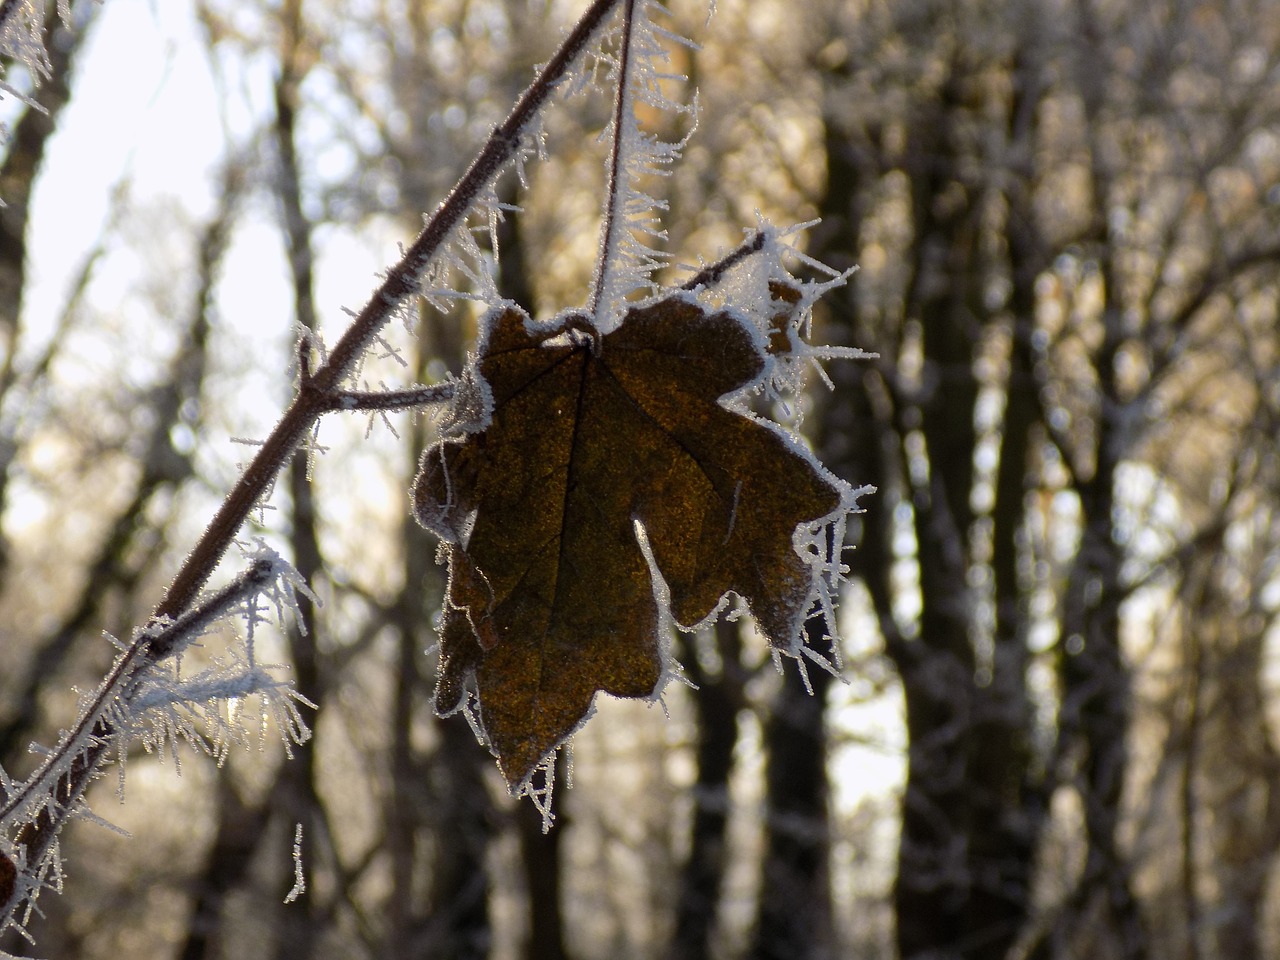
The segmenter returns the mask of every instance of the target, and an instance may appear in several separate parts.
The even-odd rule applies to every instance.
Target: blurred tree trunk
[[[13,379],[15,349],[18,343],[20,317],[26,280],[27,242],[32,194],[44,159],[46,144],[54,132],[60,115],[72,96],[71,79],[75,58],[92,31],[92,24],[98,8],[98,4],[77,4],[76,16],[84,19],[79,29],[72,31],[55,30],[56,38],[48,47],[48,74],[38,91],[39,109],[27,107],[6,138],[7,149],[0,170],[0,196],[5,200],[0,212],[0,355],[0,397]],[[54,2],[49,2],[50,21],[56,16]]]
[[[1276,623],[1275,608],[1263,601],[1280,530],[1274,523],[1279,460],[1273,443],[1278,419],[1263,403],[1240,432],[1240,448],[1231,462],[1221,464],[1223,488],[1231,491],[1186,549],[1178,595],[1181,660],[1175,681],[1169,685],[1169,731],[1161,761],[1179,768],[1176,804],[1181,835],[1182,889],[1151,922],[1176,929],[1190,960],[1223,957],[1257,960],[1271,955],[1268,888],[1280,846],[1280,761],[1269,719],[1267,636]],[[1245,362],[1260,365],[1260,380],[1273,377],[1274,363],[1254,356]]]
[[[443,577],[434,561],[435,541],[408,515],[403,526],[404,582],[389,614],[396,637],[397,656],[390,735],[390,785],[386,800],[384,845],[391,864],[392,888],[386,900],[387,921],[383,942],[388,960],[479,960],[488,956],[491,944],[489,845],[497,820],[486,781],[490,760],[462,718],[430,719],[432,688],[423,653],[437,642],[432,625],[432,610],[443,593]],[[413,467],[426,438],[426,421],[418,417],[406,438]],[[424,379],[427,360],[448,345],[428,339],[418,359],[418,378]],[[425,750],[415,731],[430,722],[436,734],[433,744]]]
[[[786,664],[781,688],[773,703],[764,730],[765,772],[765,848],[761,865],[761,889],[754,938],[748,955],[754,960],[823,960],[837,956],[832,917],[829,860],[830,848],[825,711],[825,696],[834,677],[825,671],[804,661]],[[806,644],[821,656],[831,658],[835,651],[820,619],[810,622]],[[808,683],[801,672],[808,670]]]
[[[297,149],[299,89],[306,76],[306,48],[303,36],[303,0],[286,0],[280,11],[281,39],[279,74],[276,83],[274,137],[278,166],[274,179],[292,284],[295,323],[300,331],[317,331],[314,291],[315,255],[312,240],[313,226],[303,211],[301,173]],[[315,842],[323,836],[316,741],[303,745],[295,757],[281,768],[274,792],[274,807],[282,827],[281,835],[291,837],[296,823],[313,851],[323,848]],[[316,492],[310,476],[310,451],[305,448],[295,453],[286,470],[291,508],[289,539],[293,565],[304,582],[316,588],[325,568],[317,528]],[[321,627],[314,601],[306,595],[297,596],[298,619],[289,625],[287,637],[296,688],[314,707],[316,725],[324,715],[328,695],[318,640]],[[278,912],[276,960],[309,960],[316,955],[324,931],[323,908],[318,901],[318,884],[313,880],[288,909]],[[313,852],[311,868],[315,874],[321,858]]]
[[[224,768],[217,773],[217,824],[212,845],[206,857],[203,871],[193,882],[193,901],[186,927],[186,935],[177,955],[183,960],[221,960],[226,956],[223,908],[228,895],[244,883],[269,821],[267,803],[249,804],[242,798],[231,774]]]
[[[833,364],[837,389],[824,410],[824,431],[836,447],[824,457],[838,473],[879,487],[850,566],[872,597],[888,652],[903,681],[909,749],[894,904],[901,957],[1005,957],[1033,913],[1032,878],[1047,803],[1034,763],[1032,713],[1027,694],[1029,607],[1020,571],[1032,442],[1040,417],[1030,344],[1037,277],[1046,257],[1035,235],[1029,188],[1011,176],[996,190],[986,176],[996,144],[1013,155],[1030,155],[1037,105],[1002,101],[991,71],[1020,71],[1011,86],[1023,97],[1036,97],[1035,63],[989,64],[962,50],[943,55],[946,74],[931,97],[862,126],[849,123],[843,89],[856,65],[847,59],[826,63],[826,192],[818,200],[823,223],[809,252],[838,267],[858,259],[866,213],[890,179],[902,175],[911,223],[901,255],[905,274],[899,320],[890,302],[872,305],[858,291],[859,275],[827,305],[836,340],[879,352],[875,366],[850,374]],[[921,607],[909,634],[902,633],[891,572],[898,558],[893,513],[903,499],[910,503]],[[1010,348],[1000,418],[982,427],[980,353],[998,331],[1009,331]],[[995,442],[999,460],[991,477],[974,472],[979,442]],[[901,365],[905,351],[915,350],[910,321],[918,324],[921,372],[910,375]],[[978,513],[976,493],[989,484],[989,506]],[[991,283],[1007,277],[1005,297],[993,298]],[[989,603],[993,615],[986,624],[975,615]]]
[[[404,582],[391,608],[391,623],[396,633],[397,662],[391,723],[390,790],[387,801],[385,845],[392,864],[393,887],[388,900],[387,956],[396,960],[480,960],[489,955],[492,939],[490,904],[489,846],[497,828],[497,814],[486,783],[492,763],[461,716],[428,720],[436,734],[433,745],[425,751],[414,732],[432,712],[432,684],[423,654],[438,642],[432,619],[444,590],[443,574],[434,559],[438,543],[406,512],[402,529]],[[417,382],[428,382],[428,364],[438,359],[454,370],[461,366],[464,333],[455,314],[443,318],[424,308],[413,365]],[[430,439],[428,419],[415,416],[404,443],[409,476]]]
[[[1118,936],[1121,956],[1133,960],[1147,955],[1149,941],[1135,896],[1129,860],[1120,847],[1121,799],[1129,759],[1127,741],[1132,709],[1129,670],[1120,643],[1120,605],[1126,593],[1121,580],[1123,549],[1112,536],[1115,513],[1116,471],[1128,438],[1114,436],[1105,417],[1096,446],[1096,466],[1090,476],[1076,476],[1076,489],[1081,501],[1081,543],[1066,586],[1062,615],[1063,656],[1061,661],[1062,699],[1059,733],[1065,755],[1081,751],[1074,759],[1074,781],[1084,807],[1086,858],[1073,903],[1060,922],[1073,926],[1092,916],[1091,925],[1099,925],[1094,909],[1102,910],[1103,927]],[[1104,405],[1120,408],[1110,371],[1115,370],[1117,308],[1108,309],[1107,335],[1096,366]]]
[[[521,800],[515,813],[526,887],[529,899],[529,937],[525,947],[525,960],[566,960],[564,904],[566,878],[562,868],[563,842],[568,823],[562,798],[554,821],[548,825],[531,801]],[[510,214],[499,220],[496,241],[500,256],[498,263],[498,286],[504,295],[532,312],[535,304],[535,294],[518,215]],[[562,751],[556,756],[554,776],[561,792],[568,781],[566,760]],[[503,184],[503,202],[514,206],[517,199],[511,183]]]
[[[971,733],[972,822],[969,839],[969,867],[973,879],[968,934],[975,956],[1004,956],[1034,914],[1033,887],[1037,847],[1046,821],[1047,803],[1042,771],[1038,770],[1034,748],[1034,717],[1027,693],[1029,602],[1022,583],[1023,543],[1031,437],[1039,421],[1026,327],[1032,308],[1026,296],[1016,295],[1013,339],[991,523],[991,566],[994,616],[992,652],[986,675],[979,684]],[[1015,283],[1017,294],[1030,294],[1031,287]]]
[[[1048,789],[1035,749],[1035,718],[1028,691],[1029,642],[1032,626],[1027,547],[1028,499],[1038,482],[1032,454],[1034,440],[1042,435],[1043,412],[1035,373],[1034,340],[1037,280],[1050,261],[1037,227],[1029,182],[1010,177],[1011,183],[998,193],[1004,207],[999,256],[1006,261],[1009,297],[990,322],[1008,330],[1008,368],[1003,383],[1003,408],[998,424],[998,463],[991,484],[989,563],[991,583],[991,654],[976,680],[970,766],[972,814],[968,843],[972,887],[967,938],[973,956],[1004,957],[1035,914],[1033,895],[1037,850],[1047,821]],[[1009,69],[1013,92],[1005,118],[1003,141],[1011,164],[1033,156],[1043,68],[1036,39],[1035,15],[1028,15],[1033,27],[1026,30]]]
[[[74,15],[83,22],[75,32],[57,31],[57,42],[51,44],[48,53],[49,72],[37,94],[41,109],[27,107],[6,138],[7,149],[0,173],[0,260],[0,408],[9,401],[17,374],[15,363],[21,337],[21,315],[27,277],[28,239],[32,194],[44,160],[45,148],[72,93],[71,80],[76,56],[90,34],[99,5],[78,4]],[[0,514],[7,504],[11,469],[17,449],[11,429],[0,429]],[[0,529],[0,587],[8,571],[9,545],[5,533]],[[14,416],[10,410],[1,422],[9,422]],[[54,2],[49,3],[51,21],[54,15]]]
[[[675,927],[668,954],[674,960],[703,960],[711,956],[720,911],[721,891],[727,861],[726,834],[730,809],[729,783],[738,736],[738,713],[742,705],[740,646],[740,623],[722,619],[712,628],[720,670],[712,672],[702,668],[690,634],[680,635],[684,642],[681,660],[690,682],[697,688],[692,698],[695,716],[695,751],[697,771],[692,793],[694,811],[688,853],[679,874]]]
[[[489,909],[489,871],[488,848],[495,820],[485,780],[490,771],[489,757],[477,744],[469,726],[455,717],[440,723],[441,744],[431,759],[428,773],[434,814],[433,821],[436,837],[432,867],[431,900],[419,949],[404,956],[429,957],[433,960],[485,960],[489,955],[492,937]]]
[[[1280,852],[1280,759],[1267,718],[1268,700],[1264,626],[1274,626],[1274,618],[1252,603],[1245,617],[1220,583],[1207,593],[1205,605],[1191,608],[1188,629],[1193,637],[1219,640],[1205,674],[1214,679],[1200,734],[1204,745],[1190,756],[1199,759],[1198,802],[1187,812],[1192,829],[1203,825],[1203,811],[1213,811],[1200,869],[1207,872],[1217,890],[1202,930],[1191,930],[1189,936],[1202,938],[1201,957],[1229,957],[1233,960],[1261,960],[1271,954],[1268,894],[1270,876]],[[1192,895],[1204,896],[1193,886]]]
[[[527,799],[520,800],[515,811],[526,888],[529,899],[529,934],[523,956],[528,960],[567,960],[569,955],[565,943],[566,926],[562,901],[566,879],[562,867],[563,841],[569,822],[564,811],[564,794],[560,794],[559,806],[554,822],[547,825],[537,807]],[[555,759],[555,781],[563,792],[567,779],[567,764],[562,751]]]
[[[973,878],[967,861],[973,785],[967,765],[974,712],[974,656],[971,643],[967,588],[967,540],[973,517],[970,501],[975,441],[974,404],[978,389],[973,367],[981,320],[971,312],[972,286],[982,272],[975,261],[976,225],[973,209],[946,196],[967,191],[955,156],[961,78],[953,77],[944,84],[941,100],[926,107],[909,132],[903,166],[910,182],[913,237],[911,283],[906,296],[906,317],[920,319],[924,367],[919,399],[908,399],[906,428],[918,425],[928,460],[907,465],[914,477],[912,500],[920,583],[919,634],[908,657],[897,661],[905,697],[909,757],[895,898],[900,952],[906,960],[964,944]]]

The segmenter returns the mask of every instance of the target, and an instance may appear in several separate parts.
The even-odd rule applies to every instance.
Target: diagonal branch
[[[402,304],[416,294],[421,276],[483,192],[518,151],[522,136],[619,0],[596,0],[504,121],[497,129],[398,263],[390,271],[331,352],[328,359],[301,389],[206,529],[157,608],[156,616],[173,616],[189,605],[208,579],[246,517],[264,493],[286,459],[331,404],[329,397],[355,368],[370,343]]]
[[[74,763],[70,756],[85,742],[86,734],[95,738],[105,716],[118,699],[127,699],[147,662],[155,662],[184,648],[231,609],[262,590],[278,574],[277,563],[269,559],[259,559],[233,581],[175,620],[157,621],[140,632],[134,643],[120,655],[70,732],[46,758],[41,768],[22,788],[0,798],[4,805],[0,809],[0,821],[7,819],[22,807],[34,801],[51,773]],[[68,809],[83,791],[60,793],[56,802]],[[28,857],[28,866],[35,866]]]

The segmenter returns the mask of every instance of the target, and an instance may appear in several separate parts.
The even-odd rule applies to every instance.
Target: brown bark
[[[7,152],[0,168],[0,199],[5,204],[0,209],[0,405],[7,400],[16,377],[15,359],[21,336],[21,314],[27,277],[26,266],[31,197],[45,156],[45,149],[72,94],[71,83],[75,58],[90,30],[98,7],[92,4],[81,28],[71,33],[60,32],[57,42],[49,44],[49,75],[39,92],[40,110],[28,107],[7,137]],[[0,513],[7,502],[11,466],[17,450],[8,431],[0,431]],[[0,585],[4,582],[8,567],[8,542],[0,530]]]
[[[525,882],[529,900],[529,933],[524,950],[525,960],[566,960],[569,956],[565,941],[566,932],[561,898],[564,894],[565,878],[562,866],[562,843],[568,823],[562,798],[555,819],[550,825],[545,824],[542,815],[532,802],[524,800],[519,804],[516,813]],[[555,781],[562,785],[566,782],[567,770],[564,754],[560,752],[555,761]]]
[[[701,668],[691,643],[686,643],[683,659],[686,673],[697,689],[692,699],[696,717],[695,748],[697,775],[691,790],[694,808],[688,855],[680,871],[674,934],[668,951],[672,960],[701,960],[711,956],[718,921],[722,881],[727,861],[726,834],[730,809],[729,782],[738,735],[738,712],[742,704],[739,623],[721,620],[713,628],[722,669],[713,675]]]
[[[178,953],[181,960],[220,960],[224,957],[223,908],[227,896],[244,882],[269,820],[266,805],[246,803],[239,793],[229,773],[226,769],[219,771],[217,779],[217,826],[213,843],[206,857],[203,870],[193,884],[194,899],[186,927],[186,937]]]
[[[834,677],[814,666],[787,664],[780,692],[774,702],[763,734],[766,757],[764,813],[765,819],[765,851],[761,866],[762,883],[755,931],[748,955],[752,960],[824,960],[838,956],[833,928],[829,866],[830,838],[827,770],[828,748],[825,723],[825,695]],[[833,652],[820,621],[811,621],[807,645],[826,657]],[[809,686],[804,682],[800,668],[808,668]]]
[[[973,482],[974,406],[978,389],[973,365],[982,318],[972,313],[972,287],[983,271],[976,258],[977,220],[973,206],[974,184],[965,183],[958,151],[964,107],[960,101],[963,78],[954,76],[944,86],[941,101],[924,107],[915,121],[903,165],[912,182],[912,278],[907,297],[907,316],[919,319],[923,329],[924,383],[907,408],[918,419],[927,451],[927,482],[917,478],[912,494],[922,603],[918,637],[909,656],[897,661],[903,682],[909,743],[909,756],[895,897],[899,948],[905,960],[965,944],[973,879],[967,859],[973,820],[970,750],[975,709],[975,660],[970,637],[967,543],[973,519],[970,503]],[[947,207],[941,199],[947,191],[967,196],[964,205]]]
[[[889,117],[854,127],[842,125],[841,85],[856,63],[832,64],[828,77],[832,109],[826,132],[828,175],[814,255],[839,266],[858,257],[862,211],[887,172],[905,173],[911,186],[911,236],[903,253],[909,264],[901,321],[888,303],[875,305],[876,323],[860,321],[857,291],[832,297],[831,313],[842,331],[833,339],[880,352],[880,362],[851,376],[836,365],[834,401],[824,413],[825,431],[847,458],[832,465],[851,479],[880,487],[861,523],[862,537],[849,562],[871,594],[889,653],[902,677],[909,745],[895,901],[899,950],[903,956],[1004,957],[1032,914],[1031,884],[1045,803],[1034,765],[1026,684],[1028,609],[1018,571],[1031,437],[1039,416],[1029,339],[1042,254],[1036,244],[1027,188],[1009,198],[1004,225],[995,218],[979,127],[1005,118],[1008,128],[999,131],[1011,149],[1029,150],[1035,106],[985,101],[978,75],[992,66],[955,52],[936,96],[925,94],[892,120],[907,131],[900,146],[886,135]],[[991,508],[979,515],[973,507],[980,384],[975,366],[983,336],[1011,313],[1016,329],[1002,421],[995,427],[1000,453]],[[911,498],[922,606],[913,640],[900,635],[889,573],[896,561],[892,517],[895,498]],[[979,657],[974,638],[982,629],[972,616],[984,599],[972,576],[984,561],[990,568],[995,619],[990,628],[990,652]],[[924,361],[918,384],[904,378],[898,362],[905,336],[902,320],[919,321]],[[984,285],[1001,270],[1013,280],[1009,300],[992,306]],[[989,560],[974,556],[971,545],[978,518],[990,525]],[[1036,96],[1033,68],[1014,87],[1028,97]],[[924,440],[920,454],[908,454],[912,433]],[[1003,242],[996,231],[1016,229],[1020,237]]]

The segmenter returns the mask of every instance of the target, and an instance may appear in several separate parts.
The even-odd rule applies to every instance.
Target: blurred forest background
[[[666,188],[671,249],[684,261],[716,257],[763,213],[780,224],[823,218],[807,236],[808,254],[856,275],[820,305],[817,338],[879,352],[878,361],[832,362],[806,399],[804,429],[834,473],[879,487],[850,535],[844,685],[816,672],[811,698],[793,667],[780,675],[744,620],[676,641],[696,691],[672,689],[666,707],[607,701],[560,762],[556,826],[546,835],[530,802],[513,802],[465,722],[433,717],[432,622],[443,590],[432,541],[409,519],[407,491],[430,418],[326,419],[311,477],[301,458],[281,480],[259,530],[308,576],[324,606],[306,610],[311,632],[270,641],[314,705],[314,739],[288,762],[273,735],[226,760],[134,754],[121,807],[113,774],[94,787],[93,807],[135,838],[83,823],[65,837],[66,893],[41,897],[36,954],[59,958],[641,959],[1280,958],[1280,754],[1275,697],[1280,574],[1280,18],[1269,0],[722,0],[708,27],[704,4],[674,0],[674,24],[705,47],[680,59],[701,97],[701,125]],[[336,332],[449,185],[584,4],[562,0],[111,0],[73,5],[79,29],[56,32],[40,113],[6,99],[0,218],[0,763],[25,774],[31,741],[51,743],[113,654],[101,635],[142,622],[244,458],[231,439],[261,437],[287,400],[295,323]],[[596,249],[607,96],[578,96],[553,111],[547,151],[501,232],[501,289],[542,316],[583,299]],[[423,311],[420,338],[401,335],[406,379],[434,380],[459,369],[473,331],[466,312]],[[295,822],[304,824],[307,894],[287,906]],[[130,80],[150,50],[161,66],[146,83]]]

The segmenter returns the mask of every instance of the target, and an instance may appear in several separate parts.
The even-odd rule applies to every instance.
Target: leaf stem
[[[609,158],[605,208],[602,219],[600,247],[593,286],[587,307],[588,313],[595,319],[596,325],[600,325],[600,310],[609,308],[604,302],[614,260],[621,242],[620,232],[626,228],[626,220],[621,211],[623,186],[623,140],[624,124],[632,110],[632,93],[630,79],[635,0],[624,0],[620,45],[618,55],[617,82],[612,122],[613,132]]]

